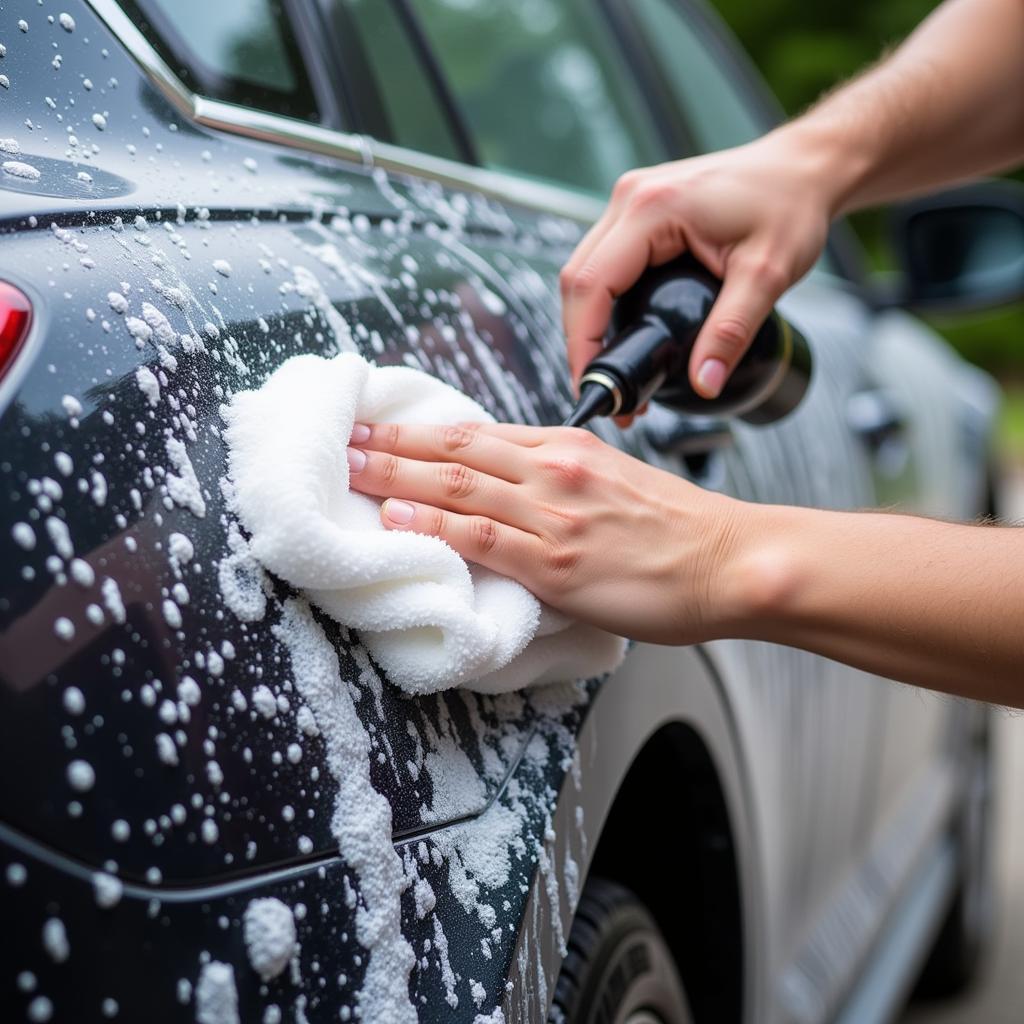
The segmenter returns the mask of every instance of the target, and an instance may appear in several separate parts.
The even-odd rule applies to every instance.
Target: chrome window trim
[[[347,161],[365,168],[375,168],[425,178],[454,189],[467,190],[546,214],[566,217],[589,224],[598,219],[605,206],[601,200],[562,188],[380,142],[366,136],[341,131],[197,95],[183,83],[114,0],[86,0],[155,85],[182,116],[205,127]]]

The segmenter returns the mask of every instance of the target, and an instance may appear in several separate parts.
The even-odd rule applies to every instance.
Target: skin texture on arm
[[[690,364],[690,377],[699,394],[715,396],[779,296],[808,271],[822,250],[830,221],[839,213],[1009,166],[1024,155],[1024,0],[947,0],[892,55],[823,100],[803,116],[747,146],[627,173],[617,184],[606,212],[585,237],[562,272],[563,319],[574,380],[599,350],[614,298],[630,287],[649,264],[660,264],[688,249],[725,283],[698,340]]]
[[[467,559],[517,579],[548,604],[580,620],[640,640],[677,645],[722,638],[758,639],[800,647],[903,681],[1007,705],[1024,706],[1024,529],[957,525],[889,514],[843,513],[750,504],[705,491],[669,473],[652,468],[580,430],[491,424],[456,427],[384,425],[357,426],[349,453],[352,488],[383,498],[382,520],[387,528],[437,535]]]
[[[734,620],[725,624],[725,635],[770,641],[809,650],[887,677],[953,694],[1024,708],[1024,528],[966,525],[891,514],[831,512],[797,508],[745,505],[739,515],[728,560],[722,565],[720,608],[733,610]]]

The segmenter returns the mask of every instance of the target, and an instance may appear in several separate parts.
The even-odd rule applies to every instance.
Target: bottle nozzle
[[[607,385],[593,379],[582,381],[581,386],[580,396],[573,411],[562,426],[579,427],[584,425],[596,416],[605,416],[614,412],[616,403],[614,393]]]

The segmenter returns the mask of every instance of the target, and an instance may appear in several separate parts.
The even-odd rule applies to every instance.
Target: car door
[[[766,121],[723,71],[726,56],[713,39],[697,35],[673,5],[610,5],[611,22],[603,5],[545,1],[537,10],[489,5],[454,6],[435,0],[416,0],[412,5],[481,161],[503,170],[545,179],[597,195],[606,194],[616,175],[650,154],[644,147],[654,117],[663,115],[654,130],[672,155],[683,155],[686,142],[702,151],[739,143],[760,134]],[[886,683],[801,652],[760,644],[713,644],[713,654],[733,699],[750,759],[767,865],[764,885],[772,930],[771,973],[788,979],[774,997],[781,1002],[802,999],[805,989],[838,993],[881,919],[881,904],[840,944],[824,977],[803,978],[803,964],[821,956],[815,928],[828,929],[853,890],[876,835],[877,759],[882,743]],[[844,413],[851,396],[872,388],[863,345],[871,330],[867,311],[857,299],[828,281],[827,265],[785,301],[784,308],[815,342],[816,380],[803,407],[787,422],[765,430],[734,425],[732,449],[701,460],[701,479],[749,500],[857,508],[875,503],[871,454],[849,430]],[[651,459],[667,415],[663,411],[628,434]],[[620,142],[618,164],[603,161],[608,142],[587,143],[597,133]],[[617,55],[593,45],[603,35],[618,40]],[[548,109],[565,111],[563,122],[545,123]],[[633,79],[632,88],[616,80],[624,65]],[[679,473],[694,469],[677,458],[669,461]],[[565,59],[589,51],[590,64]]]
[[[807,654],[760,645],[716,645],[726,661],[747,668],[726,675],[751,746],[762,750],[758,780],[772,874],[767,884],[778,900],[778,942],[769,953],[783,982],[775,995],[783,1018],[810,1019],[830,1011],[885,913],[885,903],[862,885],[887,837],[900,835],[903,863],[887,865],[889,898],[907,873],[915,855],[941,825],[949,804],[949,709],[936,699]],[[939,371],[925,369],[943,361],[935,339],[897,340],[881,326],[840,272],[841,253],[831,247],[808,278],[783,298],[782,308],[814,341],[816,381],[798,413],[774,430],[738,430],[738,448],[728,456],[735,493],[740,497],[824,507],[859,508],[879,504],[921,508],[930,486],[918,451],[902,431],[918,431],[922,409],[942,389]],[[770,125],[771,104],[759,92],[752,73],[697,6],[668,0],[641,0],[627,5],[645,54],[659,67],[700,152],[749,142]],[[916,382],[899,393],[896,346],[916,349],[932,390],[925,390],[903,356],[903,378]],[[929,811],[912,824],[922,806]]]

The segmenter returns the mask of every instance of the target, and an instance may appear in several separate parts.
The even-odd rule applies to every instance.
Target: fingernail
[[[364,443],[369,440],[371,433],[370,427],[361,423],[356,423],[352,429],[350,440],[351,443]]]
[[[367,459],[367,455],[360,450],[349,447],[346,454],[350,473],[354,474],[362,471],[366,465]]]
[[[726,364],[722,360],[715,358],[711,358],[704,361],[697,374],[697,381],[698,389],[705,398],[714,398],[719,395],[725,382],[727,374]]]
[[[398,525],[406,525],[411,521],[414,515],[414,507],[409,503],[396,499],[387,499],[383,505],[383,509],[385,517],[392,522]]]

